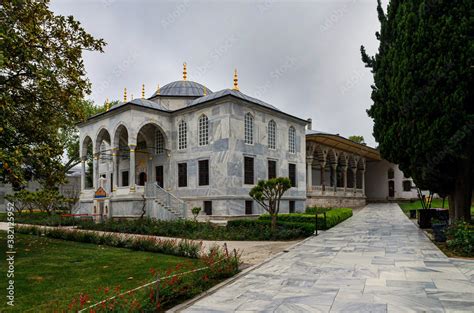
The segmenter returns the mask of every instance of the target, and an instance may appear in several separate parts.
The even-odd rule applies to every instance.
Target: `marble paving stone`
[[[445,312],[474,312],[474,302],[470,302],[459,300],[441,300],[441,302],[445,310]]]
[[[363,313],[369,312],[374,313],[386,313],[387,311],[387,304],[373,303],[348,302],[346,303],[342,303],[335,305],[333,305],[330,312],[335,312],[354,313],[358,312]]]
[[[241,277],[232,283],[199,300],[185,310],[185,312],[392,312],[474,312],[474,261],[448,258],[407,218],[396,204],[369,204],[357,214],[341,224],[310,239]]]

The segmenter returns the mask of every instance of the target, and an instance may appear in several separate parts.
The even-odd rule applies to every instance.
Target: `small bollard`
[[[235,248],[233,249],[235,261],[236,265],[235,263],[236,269],[235,269],[237,273],[239,269],[239,266],[237,254],[237,250]]]
[[[315,218],[315,230],[314,235],[317,236],[318,236],[318,213],[316,209]]]

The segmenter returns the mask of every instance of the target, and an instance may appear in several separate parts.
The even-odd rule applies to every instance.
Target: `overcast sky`
[[[149,0],[136,1],[114,0],[53,0],[51,6],[54,12],[64,15],[72,15],[81,22],[86,31],[107,42],[104,53],[88,53],[84,55],[86,70],[92,85],[91,98],[98,103],[105,101],[106,96],[112,100],[122,100],[124,86],[135,98],[140,96],[141,84],[145,84],[147,97],[152,95],[158,83],[162,86],[170,82],[182,79],[182,62],[188,62],[188,79],[199,82],[214,91],[232,87],[233,69],[238,68],[240,91],[274,105],[284,111],[302,118],[313,118],[313,129],[344,135],[362,135],[370,146],[376,146],[372,133],[373,124],[366,111],[371,105],[370,93],[373,80],[369,70],[362,64],[359,50],[362,43],[372,55],[379,46],[374,34],[379,28],[376,11],[376,0],[326,1],[185,1],[173,1],[161,2]]]

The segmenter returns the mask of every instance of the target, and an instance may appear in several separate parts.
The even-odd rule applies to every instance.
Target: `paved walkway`
[[[464,267],[458,268],[455,261],[449,259],[405,216],[396,204],[370,204],[350,219],[319,236],[311,238],[288,252],[272,260],[186,309],[185,312],[383,312],[474,312],[474,261],[460,261]]]

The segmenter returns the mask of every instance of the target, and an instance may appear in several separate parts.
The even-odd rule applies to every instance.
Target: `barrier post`
[[[314,235],[317,236],[318,236],[318,213],[316,209],[315,216],[315,230]]]

